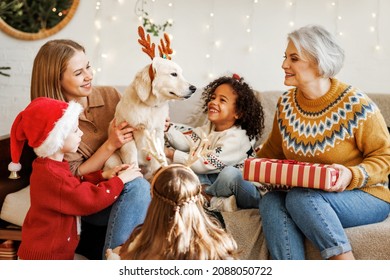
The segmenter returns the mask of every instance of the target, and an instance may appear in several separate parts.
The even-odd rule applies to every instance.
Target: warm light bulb
[[[99,20],[95,20],[95,25],[96,29],[99,29],[97,30],[101,29],[101,22]]]
[[[220,47],[221,43],[221,41],[217,40],[218,41],[214,41],[216,42],[214,43],[216,47]]]
[[[289,24],[291,27],[294,26],[294,22],[292,21],[290,21]]]
[[[246,30],[247,33],[250,33],[251,31],[250,27],[249,29],[248,27]]]
[[[214,13],[212,11],[210,14],[210,17],[214,17]]]
[[[108,56],[107,54],[103,53],[101,55],[102,58],[106,59]]]
[[[375,30],[376,30],[374,26],[371,26],[370,29],[371,32],[375,32]]]
[[[251,46],[248,47],[248,52],[252,52],[253,51],[253,47]]]
[[[210,54],[206,54],[205,57],[205,58],[209,59],[211,57]]]
[[[338,20],[341,20],[343,18],[340,16],[338,16]]]
[[[379,51],[381,48],[381,46],[380,45],[376,45],[375,48],[375,50]]]
[[[376,13],[373,13],[371,14],[373,18],[376,18]]]
[[[173,6],[173,3],[168,3],[168,6],[171,7]]]

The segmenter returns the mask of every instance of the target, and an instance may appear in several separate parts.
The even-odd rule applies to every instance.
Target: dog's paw
[[[147,127],[143,124],[140,124],[136,126],[136,130],[141,131],[145,130],[146,128]]]

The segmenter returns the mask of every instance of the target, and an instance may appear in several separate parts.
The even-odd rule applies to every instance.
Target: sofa
[[[29,201],[28,193],[29,175],[31,171],[31,163],[35,156],[32,150],[26,144],[20,161],[23,167],[20,173],[20,178],[16,180],[8,178],[9,172],[7,167],[10,160],[9,135],[3,135],[0,140],[0,240],[13,240],[17,242],[21,240],[21,227]],[[240,259],[270,259],[262,231],[261,218],[257,209],[238,209],[237,211],[220,213],[227,230],[235,239],[240,250]],[[390,217],[380,223],[345,229],[349,236],[356,259],[362,259],[384,260],[390,259]],[[176,122],[180,122],[195,126],[204,121],[205,116],[193,109],[197,99],[196,95],[193,100],[187,100],[187,104],[179,102],[170,103],[170,109],[172,120]],[[265,110],[265,130],[259,143],[264,141],[271,129],[276,102],[282,91],[265,91],[256,93]],[[379,107],[388,125],[390,126],[390,94],[368,94]],[[321,259],[319,252],[310,242],[306,240],[306,259]],[[119,92],[123,92],[123,87],[118,87]],[[183,118],[183,112],[187,117]]]

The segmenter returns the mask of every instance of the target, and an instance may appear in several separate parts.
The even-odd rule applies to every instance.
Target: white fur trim
[[[35,153],[40,157],[46,157],[52,155],[58,151],[59,149],[63,147],[64,141],[74,127],[75,124],[78,119],[80,114],[83,110],[82,106],[80,104],[70,100],[68,107],[61,118],[56,122],[54,127],[45,140],[40,146],[34,149]]]
[[[14,172],[20,171],[22,166],[20,165],[22,164],[18,163],[11,162],[10,164],[9,162],[8,169],[9,171]]]

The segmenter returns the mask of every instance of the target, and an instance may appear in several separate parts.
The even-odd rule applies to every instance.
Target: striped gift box
[[[290,187],[303,187],[320,189],[324,189],[329,186],[333,186],[337,180],[339,171],[329,166],[331,165],[300,162],[292,160],[282,160],[262,158],[250,158],[245,160],[244,165],[243,174],[245,180],[250,181],[279,186]]]

